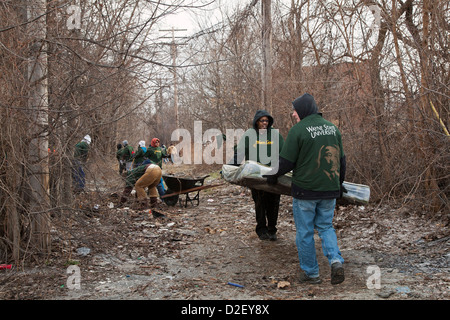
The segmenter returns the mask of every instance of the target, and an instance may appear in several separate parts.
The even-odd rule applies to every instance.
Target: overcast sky
[[[192,34],[200,31],[199,22],[204,26],[208,27],[222,20],[223,20],[223,15],[230,14],[237,6],[241,7],[247,5],[252,0],[198,0],[199,5],[208,4],[202,7],[190,10],[185,9],[176,14],[170,15],[165,18],[163,24],[161,24],[161,28],[168,29],[172,28],[179,29],[187,29],[186,34]]]

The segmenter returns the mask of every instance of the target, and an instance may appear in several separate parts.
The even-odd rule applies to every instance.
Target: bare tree
[[[91,161],[88,165],[88,178],[92,183],[91,188],[96,188],[102,179],[98,169],[103,162],[96,163],[94,159],[114,159],[115,145],[124,138],[135,144],[144,137],[145,123],[142,119],[143,110],[150,108],[157,89],[152,88],[161,70],[170,68],[163,51],[156,41],[156,23],[165,16],[183,7],[184,1],[158,1],[152,2],[140,0],[106,1],[79,0],[73,3],[61,0],[5,1],[0,4],[1,25],[0,30],[1,59],[0,94],[1,129],[0,160],[0,245],[2,260],[11,257],[17,261],[30,255],[48,253],[50,248],[51,215],[77,210],[71,190],[71,165],[74,144],[88,133],[93,139],[91,147]]]
[[[345,137],[349,161],[349,179],[371,185],[373,198],[378,201],[397,199],[406,202],[417,201],[436,212],[448,207],[448,168],[444,159],[448,158],[448,110],[448,65],[446,52],[448,27],[448,4],[443,1],[432,2],[426,1],[306,1],[276,2],[273,21],[273,58],[274,114],[285,133],[291,125],[288,114],[292,108],[291,102],[295,97],[308,91],[316,97],[323,113],[340,127]],[[246,6],[230,20],[232,27],[221,35],[216,33],[209,38],[210,57],[202,56],[205,61],[216,61],[202,71],[196,82],[191,78],[192,94],[201,93],[202,99],[190,96],[185,107],[202,105],[198,112],[193,112],[195,118],[225,123],[236,114],[251,113],[252,107],[242,102],[231,108],[222,94],[233,87],[242,87],[242,75],[248,76],[247,68],[262,62],[262,55],[246,44],[259,34],[258,20]],[[247,76],[245,86],[259,87],[259,79]],[[253,91],[242,92],[250,100],[259,100]],[[239,43],[240,51],[226,51],[231,43]],[[205,87],[207,78],[215,85],[199,90]],[[223,93],[209,96],[204,92],[219,92]],[[235,79],[230,76],[230,72],[241,75]],[[253,25],[242,23],[252,18]],[[249,60],[241,60],[247,51]],[[228,63],[219,64],[223,59]],[[199,101],[209,101],[203,105]]]

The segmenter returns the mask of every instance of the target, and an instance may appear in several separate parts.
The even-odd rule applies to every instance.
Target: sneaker
[[[269,235],[269,240],[271,241],[275,241],[277,240],[277,236],[276,233],[270,234],[269,232],[268,237]]]
[[[340,262],[336,262],[331,265],[331,284],[336,285],[334,284],[339,284],[343,282],[345,280],[344,269],[341,263]]]
[[[269,240],[270,238],[269,234],[267,233],[260,233],[262,234],[258,234],[259,239],[262,240]]]
[[[318,284],[322,283],[322,281],[319,276],[317,277],[309,277],[306,273],[302,273],[300,277],[300,281],[301,283]]]

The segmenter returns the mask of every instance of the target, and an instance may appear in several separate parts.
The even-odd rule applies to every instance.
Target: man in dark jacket
[[[133,166],[132,164],[133,169],[143,164],[144,161],[146,160],[145,155],[146,149],[145,142],[146,141],[143,140],[139,141],[138,148],[137,150],[132,157],[132,158]]]
[[[87,161],[91,140],[91,137],[87,134],[82,140],[75,145],[73,164],[72,179],[73,177],[74,192],[77,193],[84,191],[85,185],[85,176],[84,167]]]
[[[132,169],[132,165],[133,149],[131,145],[129,145],[127,140],[124,140],[122,144],[123,144],[123,147],[119,150],[117,151],[117,155],[122,165],[125,164],[125,170],[128,171]]]
[[[339,250],[336,234],[332,224],[333,217],[336,201],[340,196],[341,187],[345,177],[346,165],[340,132],[334,124],[325,120],[319,112],[314,98],[310,94],[305,94],[293,101],[294,110],[293,116],[298,122],[290,129],[280,156],[278,170],[274,170],[275,174],[266,176],[269,184],[275,184],[279,176],[293,170],[292,184],[293,208],[294,219],[296,226],[296,243],[298,251],[300,266],[303,271],[300,282],[320,283],[319,268],[317,261],[314,240],[314,228],[318,231],[322,243],[323,253],[328,259],[331,269],[331,284],[341,283],[344,279],[343,259]]]
[[[266,110],[260,110],[256,112],[253,121],[253,127],[246,131],[237,146],[232,164],[239,165],[244,160],[253,160],[268,166],[274,165],[271,160],[276,156],[275,160],[278,161],[278,155],[281,150],[284,141],[279,131],[272,128],[274,121],[273,117]],[[280,195],[260,190],[251,189],[253,200],[255,204],[256,220],[257,225],[255,230],[258,236],[262,240],[271,240],[273,241],[277,239],[276,228],[278,216],[280,199]]]
[[[122,173],[125,169],[125,162],[122,161],[121,158],[120,152],[119,152],[122,148],[122,144],[118,143],[120,144],[117,144],[116,157],[118,161],[119,165],[119,174],[122,175]]]

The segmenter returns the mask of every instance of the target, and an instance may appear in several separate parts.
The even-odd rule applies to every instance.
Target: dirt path
[[[0,292],[5,299],[71,299],[94,300],[111,299],[230,300],[278,300],[387,299],[392,300],[415,299],[449,299],[449,242],[448,225],[439,220],[434,222],[398,209],[367,206],[340,206],[336,214],[335,224],[342,253],[345,260],[346,281],[333,287],[330,283],[330,270],[322,253],[318,236],[316,244],[323,283],[319,285],[305,285],[298,282],[299,268],[290,198],[282,196],[277,241],[260,241],[254,231],[254,211],[250,193],[244,188],[227,184],[200,192],[200,206],[160,206],[166,218],[153,218],[145,211],[139,211],[128,208],[109,208],[112,199],[103,196],[98,210],[86,210],[54,217],[55,227],[53,234],[54,252],[47,260],[47,265],[1,271]],[[221,179],[217,177],[206,180],[207,184],[219,183]],[[75,288],[74,276],[79,275],[80,289]],[[69,265],[75,265],[76,273],[67,273]],[[89,254],[83,255],[80,248],[89,248]],[[379,282],[380,289],[372,287]]]

